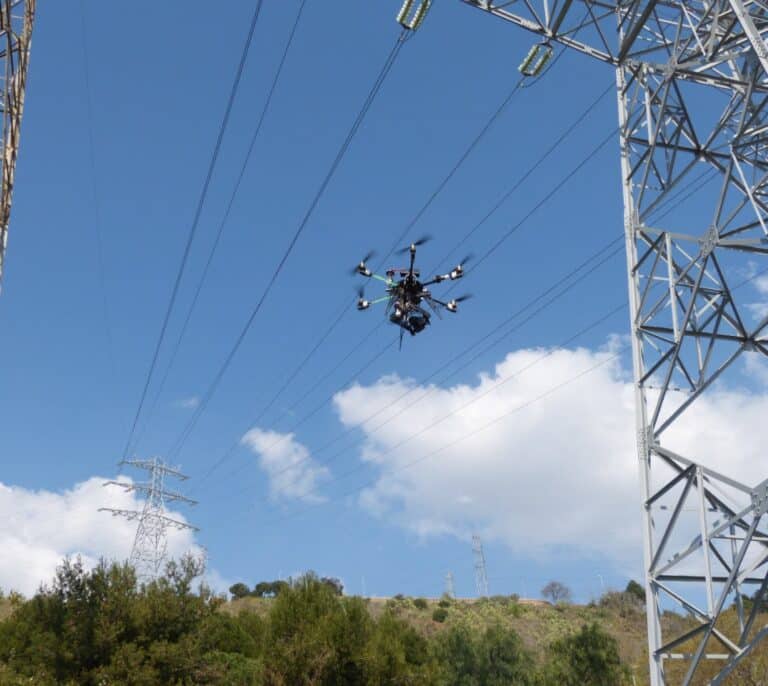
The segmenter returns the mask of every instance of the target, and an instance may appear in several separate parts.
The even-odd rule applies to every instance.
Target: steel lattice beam
[[[682,416],[746,351],[768,356],[768,317],[755,321],[734,280],[751,265],[768,266],[768,5],[746,0],[630,0],[626,2],[461,0],[492,15],[613,66],[616,70],[625,230],[635,389],[637,453],[640,468],[650,674],[650,684],[722,683],[768,633],[768,627],[758,626],[758,610],[768,594],[768,481],[745,485],[669,448],[669,435]],[[675,629],[664,622],[664,607],[683,608],[689,623]],[[686,195],[688,189],[705,181],[715,189],[707,197]],[[729,605],[736,608],[738,627],[726,626],[723,615]],[[755,591],[752,612],[745,612],[742,589]]]
[[[150,477],[147,482],[127,482],[109,481],[104,484],[122,487],[125,491],[143,494],[145,498],[142,510],[129,510],[114,508],[100,508],[100,511],[110,512],[114,516],[122,517],[131,522],[137,522],[137,529],[129,560],[136,571],[138,578],[143,581],[151,581],[157,578],[163,573],[167,560],[167,543],[169,529],[199,531],[196,527],[168,516],[166,512],[166,502],[173,501],[194,505],[196,502],[178,493],[165,489],[165,478],[169,476],[181,480],[189,478],[177,469],[167,465],[160,459],[154,458],[149,460],[134,459],[121,461],[120,465],[127,465],[147,471]]]
[[[28,65],[30,53],[32,32],[34,20],[36,0],[0,0],[0,112],[2,116],[2,140],[0,146],[2,153],[0,160],[0,283],[2,279],[5,253],[7,241],[16,164],[18,153]]]

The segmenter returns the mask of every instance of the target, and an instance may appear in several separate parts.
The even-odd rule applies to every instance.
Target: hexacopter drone
[[[438,275],[425,282],[419,281],[420,271],[414,268],[416,249],[430,238],[424,236],[402,250],[398,254],[410,253],[410,265],[406,268],[391,268],[386,271],[386,276],[381,276],[369,270],[366,263],[374,255],[373,251],[365,256],[352,273],[385,282],[387,295],[369,301],[365,299],[363,289],[359,288],[358,310],[364,310],[375,304],[387,302],[386,312],[389,316],[390,321],[400,327],[400,345],[405,331],[409,332],[412,336],[424,330],[430,323],[431,315],[421,304],[426,303],[432,311],[439,315],[439,307],[453,313],[457,312],[459,303],[471,297],[470,295],[461,296],[446,302],[434,298],[427,287],[448,280],[456,281],[464,276],[464,266],[471,256],[466,257],[449,273]],[[397,281],[396,275],[400,277]]]

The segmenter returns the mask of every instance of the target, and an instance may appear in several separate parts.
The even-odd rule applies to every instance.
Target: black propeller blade
[[[471,294],[465,294],[463,295],[453,299],[456,303],[462,302],[467,300],[473,297],[473,295]]]
[[[411,245],[418,247],[432,240],[432,236],[428,234],[417,239],[410,244],[406,247],[396,252],[398,255],[407,253],[410,249]]]
[[[361,265],[364,269],[367,265],[367,262],[376,255],[375,251],[371,250],[362,258],[360,263],[350,270],[350,274],[354,276],[360,273]]]
[[[460,260],[458,264],[462,267],[466,264],[474,259],[474,254],[472,253],[467,254],[462,260]]]

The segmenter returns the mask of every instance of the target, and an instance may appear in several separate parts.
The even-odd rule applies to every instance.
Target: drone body
[[[423,237],[400,252],[410,252],[410,267],[388,269],[385,276],[377,275],[369,270],[366,263],[372,257],[371,252],[359,263],[354,272],[365,277],[382,281],[386,288],[386,295],[370,301],[365,299],[361,288],[357,305],[358,310],[364,310],[375,304],[387,302],[386,310],[390,321],[401,328],[400,337],[401,344],[404,331],[414,335],[424,330],[431,322],[431,315],[424,305],[439,315],[440,307],[452,313],[458,312],[458,303],[471,296],[467,295],[445,302],[433,297],[429,287],[447,280],[454,281],[464,276],[464,264],[469,258],[468,256],[450,272],[436,276],[425,282],[420,281],[420,271],[414,268],[416,249],[428,239]]]

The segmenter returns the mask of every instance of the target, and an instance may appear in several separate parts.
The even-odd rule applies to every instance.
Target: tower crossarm
[[[131,466],[149,471],[153,471],[158,474],[171,476],[183,481],[188,479],[189,477],[181,472],[178,468],[167,465],[156,459],[128,459],[119,461],[118,466]]]
[[[132,483],[120,481],[110,480],[103,485],[113,485],[118,486],[129,492],[137,492],[143,494],[148,497],[153,493],[154,488],[152,483],[146,482]],[[197,505],[197,501],[187,497],[180,493],[173,491],[163,490],[160,494],[164,501],[180,502],[191,505]]]
[[[512,3],[507,0],[461,0],[461,1],[538,35],[547,43],[555,42],[611,65],[642,69],[647,73],[728,89],[750,87],[750,77],[744,70],[743,58],[755,54],[768,74],[768,51],[765,41],[768,36],[768,16],[761,4],[739,0],[716,0],[710,3],[699,0],[685,0],[677,2],[654,0],[632,0],[628,2],[587,2],[583,0],[523,2]],[[768,80],[763,76],[754,86],[759,91],[768,91]]]
[[[108,512],[115,516],[123,517],[130,521],[135,521],[144,518],[151,518],[155,521],[167,526],[181,530],[188,529],[188,530],[199,531],[199,528],[182,521],[167,516],[159,513],[152,513],[148,515],[144,512],[140,511],[115,508],[99,508],[99,512]]]

